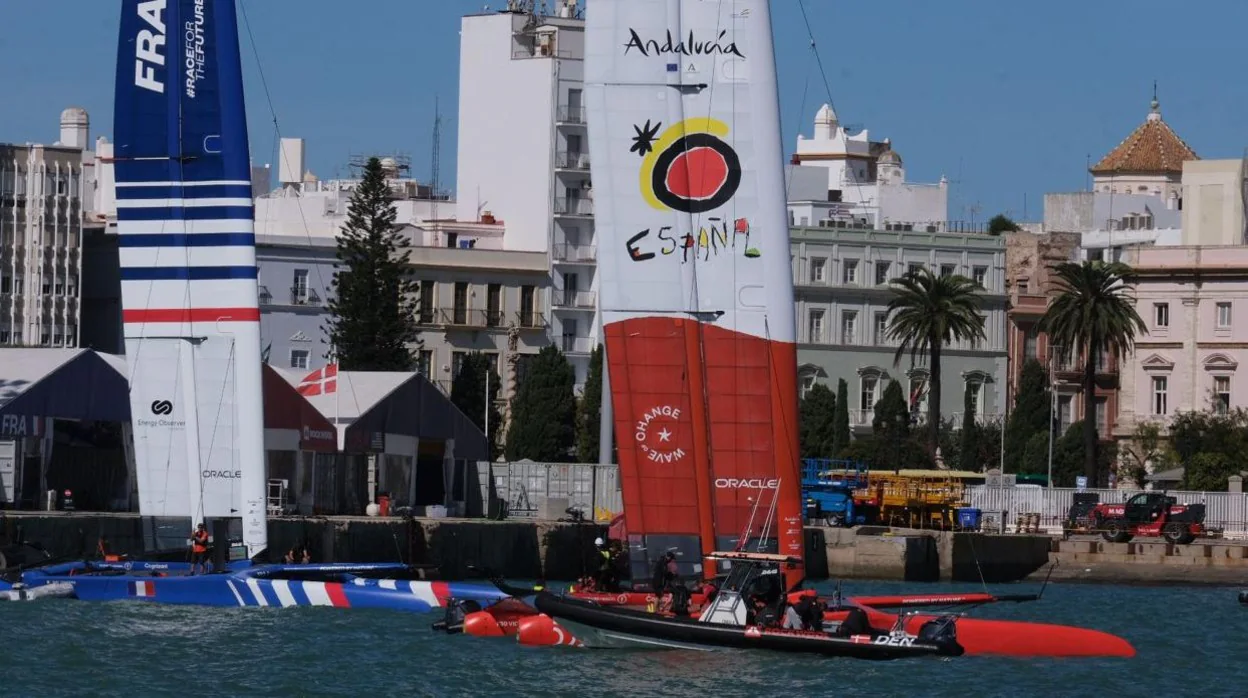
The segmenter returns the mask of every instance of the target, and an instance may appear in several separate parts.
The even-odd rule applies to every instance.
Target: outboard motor
[[[442,630],[450,634],[463,633],[464,621],[467,615],[482,610],[481,604],[474,600],[467,600],[451,599],[446,606],[444,619],[433,624],[432,629],[436,631]]]
[[[949,649],[958,648],[956,629],[957,615],[945,615],[926,622],[920,627],[917,637],[918,642],[926,643]]]

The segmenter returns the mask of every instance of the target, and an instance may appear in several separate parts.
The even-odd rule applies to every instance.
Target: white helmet
[[[599,536],[594,542],[595,545],[599,547],[603,546],[605,544],[603,539]]]

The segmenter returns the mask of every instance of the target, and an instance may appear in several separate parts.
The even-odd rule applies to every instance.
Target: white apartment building
[[[456,219],[463,225],[491,220],[504,223],[503,250],[547,253],[551,278],[548,302],[551,339],[562,349],[575,369],[578,391],[586,379],[590,354],[598,342],[596,239],[583,94],[584,24],[577,0],[553,0],[537,3],[532,0],[509,0],[504,10],[463,17],[461,35]]]
[[[79,340],[83,226],[94,185],[94,154],[88,151],[89,116],[82,108],[69,108],[61,114],[61,139],[53,145],[0,143],[0,346],[56,347],[77,348]]]
[[[799,134],[788,177],[791,224],[798,227],[820,227],[939,233],[981,232],[948,220],[948,180],[943,176],[937,184],[907,182],[903,159],[887,138],[881,142],[872,141],[868,129],[858,130],[841,124],[832,106],[824,104],[815,117],[812,138]]]

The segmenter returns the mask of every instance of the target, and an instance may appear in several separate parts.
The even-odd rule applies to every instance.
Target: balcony
[[[590,157],[588,153],[582,152],[572,152],[560,151],[556,153],[554,168],[559,170],[590,171]]]
[[[522,310],[515,313],[515,321],[518,328],[523,329],[545,330],[547,325],[545,317],[543,313],[534,310],[526,311]]]
[[[423,310],[418,321],[422,324],[439,324],[450,327],[479,328],[499,328],[503,326],[503,312],[495,310],[472,309],[460,306],[439,309],[436,323],[424,321],[427,317]]]
[[[589,337],[577,337],[570,335],[565,335],[561,337],[560,348],[564,354],[573,355],[588,355],[594,350],[594,343]]]
[[[594,263],[596,260],[596,246],[592,245],[577,245],[565,243],[557,243],[554,247],[553,254],[554,258],[557,262],[572,263]]]
[[[554,215],[558,216],[573,217],[593,217],[593,201],[588,199],[572,198],[559,198],[554,201]]]
[[[596,293],[587,291],[570,291],[566,290],[562,292],[556,291],[553,295],[553,304],[556,308],[565,309],[581,309],[592,310],[596,308]]]
[[[306,306],[319,304],[321,300],[318,294],[314,291],[306,287],[295,286],[290,288],[291,295],[290,305],[297,306]]]
[[[586,123],[585,116],[585,109],[583,106],[561,105],[557,107],[555,118],[557,124],[565,124],[580,125]]]

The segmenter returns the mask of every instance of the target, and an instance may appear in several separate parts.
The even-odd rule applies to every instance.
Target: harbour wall
[[[1248,574],[1248,545],[1221,541],[1180,546],[1149,542],[1111,544],[1096,539],[1059,541],[1047,535],[959,533],[862,526],[854,529],[807,527],[805,538],[808,573],[811,578],[875,579],[917,582],[949,581],[993,583],[1045,578],[1053,561],[1053,580],[1126,583],[1241,583]],[[605,526],[527,520],[433,519],[342,517],[286,517],[269,519],[270,552],[278,558],[294,545],[306,546],[315,562],[401,562],[437,566],[442,579],[477,577],[486,569],[517,579],[572,580],[594,569],[593,539],[606,533]],[[142,553],[142,522],[138,515],[49,512],[0,512],[0,546],[20,539],[41,544],[55,556],[92,556],[99,536],[107,536],[113,553]]]

